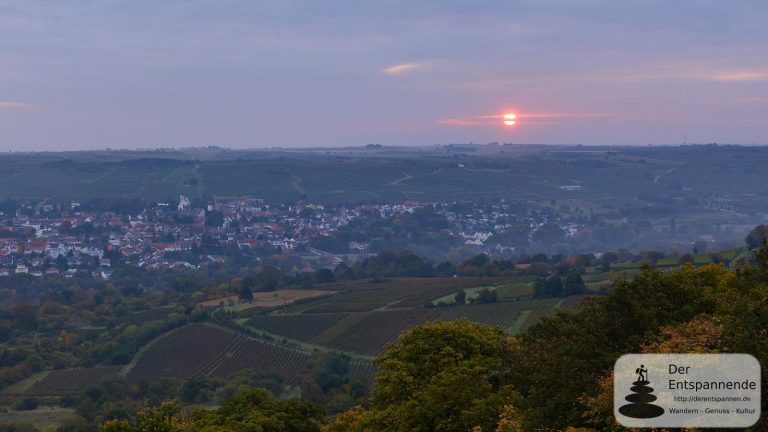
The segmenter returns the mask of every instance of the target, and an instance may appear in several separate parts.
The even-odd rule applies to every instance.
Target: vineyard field
[[[354,360],[350,362],[350,376],[354,377],[355,376],[361,377],[368,382],[373,382],[377,369],[374,363],[370,361],[360,360]]]
[[[254,316],[246,322],[246,325],[267,331],[267,332],[286,337],[303,341],[310,342],[317,336],[348,315],[345,313],[308,314],[288,315]]]
[[[251,369],[263,374],[274,374],[280,377],[284,382],[295,383],[299,382],[299,375],[311,355],[303,351],[277,345],[245,336],[237,336],[227,348],[217,355],[212,357],[195,372],[195,376],[204,376],[209,378],[226,379],[240,370]]]
[[[361,319],[354,325],[350,326],[327,342],[328,347],[371,355],[378,354],[386,347],[387,343],[394,342],[401,333],[410,327],[435,319],[440,311],[434,309],[410,309],[406,310],[388,310],[372,312]]]
[[[493,286],[508,282],[510,278],[397,278],[383,282],[357,281],[353,283],[328,285],[328,288],[337,290],[342,292],[332,297],[322,298],[284,309],[285,312],[295,313],[299,312],[318,313],[354,312],[369,311],[384,307],[400,308],[413,307],[419,307],[434,300],[456,292],[462,289],[483,286]]]
[[[264,374],[276,374],[286,381],[295,383],[304,364],[310,357],[309,353],[238,334],[228,329],[206,324],[191,324],[167,333],[145,346],[126,369],[126,374],[129,380],[134,382],[151,381],[163,378],[170,378],[182,380],[197,376],[205,376],[209,378],[226,378],[243,369],[252,369]]]
[[[515,326],[523,311],[536,311],[551,312],[562,300],[555,298],[541,298],[539,299],[529,299],[505,302],[459,306],[443,308],[439,316],[439,320],[452,320],[463,318],[480,323],[502,327],[507,331],[511,332],[513,326]]]
[[[80,368],[56,370],[48,372],[46,376],[32,385],[25,393],[26,396],[55,396],[72,395],[77,394],[90,387],[96,386],[105,378],[119,374],[121,366],[99,366],[91,368]]]
[[[213,326],[201,324],[190,324],[162,335],[144,347],[137,355],[133,362],[126,370],[126,374],[131,381],[154,381],[161,378],[185,379],[193,376],[202,363],[221,352],[237,337],[236,333]]]

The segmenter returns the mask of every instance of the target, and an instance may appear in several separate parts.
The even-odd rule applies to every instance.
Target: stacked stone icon
[[[641,419],[654,418],[663,415],[665,411],[662,407],[652,404],[657,398],[653,393],[653,388],[649,386],[650,382],[646,379],[647,373],[643,365],[638,370],[639,377],[633,384],[631,388],[632,393],[624,398],[630,403],[619,408],[619,412],[623,415],[628,417]]]

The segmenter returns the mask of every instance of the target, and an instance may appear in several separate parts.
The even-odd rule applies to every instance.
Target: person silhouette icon
[[[635,370],[638,375],[637,381],[640,382],[645,382],[648,380],[647,377],[647,372],[648,372],[644,365],[641,365],[640,367]]]

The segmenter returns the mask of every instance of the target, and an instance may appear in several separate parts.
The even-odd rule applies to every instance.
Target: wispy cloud
[[[439,120],[435,123],[442,125],[449,126],[486,126],[493,125],[497,124],[497,122],[481,119],[483,118],[473,119],[460,119],[448,118]]]
[[[709,79],[717,81],[753,82],[756,81],[764,81],[768,80],[768,69],[764,70],[732,70],[714,71],[709,75]]]
[[[0,100],[0,109],[15,110],[20,110],[33,108],[31,104],[19,102],[14,101]]]
[[[423,67],[423,63],[401,63],[384,68],[380,72],[384,74],[391,75],[396,75],[412,71]]]
[[[615,115],[614,113],[527,113],[529,114],[524,113],[518,114],[518,118],[545,119],[570,118],[592,118],[607,117],[611,117]]]
[[[616,70],[606,75],[598,74],[593,79],[611,79],[621,81],[637,82],[654,81],[700,81],[723,82],[757,82],[768,81],[768,68],[724,68],[692,63],[682,63],[684,64],[658,66],[641,72]]]
[[[520,125],[544,125],[557,124],[554,120],[560,119],[577,118],[589,118],[612,117],[614,113],[561,113],[517,113],[516,117]],[[438,120],[437,124],[448,126],[494,126],[503,124],[501,121],[504,117],[503,113],[494,115],[487,115],[465,118],[449,118]],[[536,121],[537,120],[550,120],[548,121]],[[527,121],[529,118],[534,121]]]

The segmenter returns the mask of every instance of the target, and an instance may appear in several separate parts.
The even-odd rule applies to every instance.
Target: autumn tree
[[[429,431],[464,432],[478,425],[485,430],[494,430],[504,406],[516,397],[506,381],[506,373],[511,366],[506,362],[516,345],[515,340],[509,338],[499,329],[463,320],[429,323],[402,334],[399,345],[392,345],[377,361],[380,370],[372,396],[369,411],[358,411],[356,417],[342,417],[358,431],[425,432]]]

